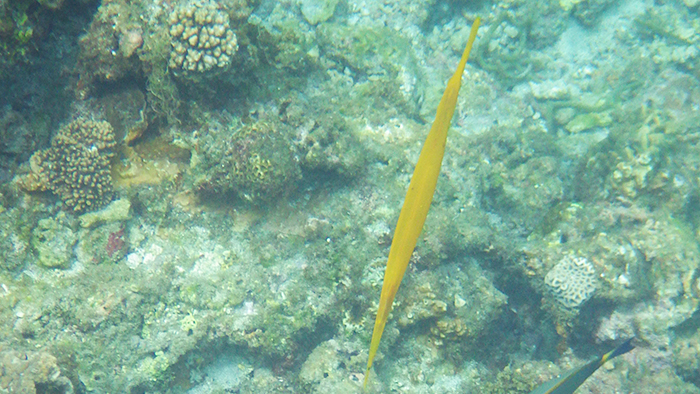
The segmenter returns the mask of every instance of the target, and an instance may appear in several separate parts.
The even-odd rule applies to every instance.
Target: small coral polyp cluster
[[[110,161],[114,154],[112,150],[116,144],[112,127],[108,122],[83,118],[79,118],[59,129],[58,133],[52,140],[49,148],[36,152],[30,159],[31,172],[21,179],[21,186],[30,191],[42,191],[49,190],[60,197],[67,207],[76,212],[81,212],[99,207],[110,200],[112,195],[112,180],[110,172]]]
[[[552,294],[565,307],[573,309],[577,308],[592,296],[596,289],[595,269],[585,258],[579,257],[566,256],[556,265],[549,271],[545,277],[545,283]]]
[[[236,34],[230,28],[228,15],[213,2],[202,2],[198,1],[179,6],[170,17],[170,33],[172,50],[168,66],[175,71],[192,72],[205,72],[217,68],[223,68],[229,65],[232,57],[238,49]]]

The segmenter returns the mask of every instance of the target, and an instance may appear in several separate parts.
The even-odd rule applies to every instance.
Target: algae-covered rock
[[[355,176],[368,159],[365,150],[350,126],[340,115],[319,116],[307,125],[312,130],[305,131],[299,139],[298,149],[301,153],[301,164],[305,169],[347,176]]]
[[[74,390],[72,383],[67,377],[61,375],[61,370],[56,357],[45,351],[22,351],[0,348],[0,384],[0,392],[4,393],[25,394],[47,393],[64,394],[72,394]]]
[[[77,259],[84,264],[98,264],[119,261],[124,257],[128,248],[128,242],[129,238],[126,233],[125,228],[121,223],[116,223],[112,222],[89,230],[82,230],[80,233],[80,239],[76,248]]]
[[[68,224],[68,220],[64,213],[59,213],[58,218],[50,218],[39,220],[37,227],[32,232],[31,244],[38,254],[38,264],[44,267],[51,268],[66,268],[70,265],[73,254],[73,247],[77,240],[77,235]]]
[[[675,340],[673,346],[673,364],[677,373],[683,377],[687,381],[700,385],[700,331],[695,330],[694,334],[681,337]],[[686,326],[693,326],[692,322]]]
[[[514,366],[508,365],[494,376],[484,380],[480,388],[481,393],[486,394],[517,393],[528,393],[537,386],[537,384],[545,381],[549,378],[554,378],[558,369],[547,362],[536,361],[532,362],[520,363]]]
[[[565,128],[572,133],[577,133],[597,127],[604,127],[608,126],[612,123],[612,119],[609,113],[587,113],[577,115],[566,124]]]
[[[98,211],[91,212],[84,214],[79,217],[80,223],[83,228],[88,228],[100,222],[108,223],[125,220],[129,218],[129,213],[131,204],[128,198],[122,198],[111,203],[102,209]]]
[[[301,7],[302,14],[308,23],[315,25],[319,23],[324,22],[332,17],[339,0],[302,0]]]
[[[543,81],[539,83],[529,82],[529,86],[534,97],[540,100],[544,100],[548,99],[559,100],[567,98],[571,95],[571,89],[562,79],[553,81],[551,80]]]
[[[195,167],[196,172],[202,171],[195,183],[196,190],[208,195],[217,195],[233,193],[241,199],[256,204],[263,204],[292,191],[301,177],[301,170],[288,134],[281,124],[273,121],[262,120],[254,123],[238,127],[229,125],[212,124],[201,153],[202,159]]]
[[[128,144],[142,136],[148,126],[148,121],[145,113],[146,103],[146,96],[138,89],[133,88],[123,90],[107,95],[100,100],[100,102],[105,111],[105,117],[112,127],[113,127],[116,141],[124,141]]]
[[[479,346],[478,338],[481,333],[485,332],[486,328],[502,314],[507,303],[507,296],[497,289],[478,265],[471,263],[460,265],[445,266],[445,272],[450,272],[449,277],[439,278],[440,282],[438,286],[440,290],[435,292],[448,303],[445,314],[437,313],[439,317],[430,329],[432,336],[447,341],[455,340],[460,344],[447,350],[450,352],[462,350],[467,351],[473,351],[473,347]],[[430,278],[427,274],[422,276],[426,278]],[[425,299],[427,305],[431,300]]]
[[[342,67],[346,66],[351,69],[366,72],[370,74],[381,74],[401,66],[411,68],[415,66],[415,60],[411,54],[411,42],[405,37],[386,27],[348,26],[347,24],[333,23],[321,24],[317,29],[317,37],[319,46],[324,52],[327,59],[341,63]]]
[[[127,78],[140,75],[140,64],[137,56],[132,56],[141,45],[143,40],[143,30],[141,26],[143,15],[127,2],[116,2],[103,3],[98,7],[95,16],[78,41],[80,48],[76,68],[80,75],[80,83],[75,85],[75,92],[78,97],[86,98],[90,91],[95,88],[94,83],[98,81],[105,82],[113,82],[123,78]]]
[[[4,210],[0,205],[0,256],[3,256],[0,260],[0,270],[14,271],[22,268],[30,254],[29,239],[29,225],[22,225],[23,219],[17,210]]]
[[[302,366],[299,376],[302,383],[306,386],[310,393],[361,393],[360,379],[362,375],[352,372],[361,370],[366,358],[364,353],[359,351],[365,347],[357,343],[347,343],[340,340],[332,339],[322,343],[314,349]]]
[[[589,26],[593,26],[598,21],[608,8],[613,6],[618,2],[615,0],[590,0],[586,1],[568,0],[560,0],[560,2],[570,1],[572,3],[577,3],[573,8],[572,14],[584,25]]]

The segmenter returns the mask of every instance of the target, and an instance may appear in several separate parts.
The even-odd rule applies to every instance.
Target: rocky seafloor
[[[697,1],[588,0],[472,2],[423,0],[197,0],[163,1],[20,0],[0,3],[0,293],[0,393],[360,393],[387,254],[408,182],[447,80],[457,63],[475,17],[483,21],[463,82],[432,207],[392,311],[371,375],[369,393],[527,393],[539,384],[635,336],[637,348],[600,368],[577,393],[700,393],[700,7]]]

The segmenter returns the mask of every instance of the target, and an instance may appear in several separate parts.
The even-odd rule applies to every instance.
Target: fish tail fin
[[[611,359],[626,353],[630,351],[636,347],[631,343],[636,337],[632,337],[627,340],[620,345],[619,346],[603,356],[602,363],[606,362]]]

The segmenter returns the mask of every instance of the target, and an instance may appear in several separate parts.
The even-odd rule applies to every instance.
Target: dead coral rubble
[[[53,139],[49,148],[36,152],[30,159],[30,173],[20,179],[20,186],[29,191],[42,191],[49,190],[61,198],[67,207],[76,212],[81,212],[99,207],[110,201],[112,196],[112,180],[110,172],[110,161],[114,154],[112,150],[116,144],[112,127],[108,122],[79,118],[60,129],[58,133]]]

